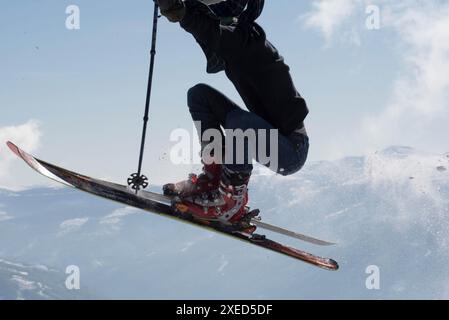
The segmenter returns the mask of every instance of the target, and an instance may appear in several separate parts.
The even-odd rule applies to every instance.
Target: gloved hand
[[[165,16],[169,21],[174,22],[178,22],[182,20],[185,14],[185,5],[183,1],[181,0],[156,0],[156,1],[159,6],[161,10],[161,14]]]

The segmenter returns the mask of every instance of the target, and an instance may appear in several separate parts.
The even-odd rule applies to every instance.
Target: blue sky
[[[346,156],[363,154],[395,144],[410,145],[419,149],[440,153],[449,151],[447,140],[449,69],[449,5],[447,1],[391,0],[317,0],[311,1],[267,0],[264,13],[260,20],[270,39],[279,49],[290,66],[297,88],[308,101],[311,113],[306,123],[312,141],[310,160],[329,160]],[[0,37],[2,41],[0,56],[0,141],[13,140],[44,159],[93,176],[122,181],[136,168],[147,79],[151,30],[152,1],[134,0],[131,6],[127,1],[98,0],[92,1],[21,0],[5,2],[0,13]],[[223,75],[206,75],[204,56],[192,38],[176,25],[160,19],[158,50],[145,165],[144,171],[158,184],[183,177],[190,166],[173,166],[167,157],[171,144],[168,137],[175,128],[193,129],[186,106],[186,91],[198,82],[206,82],[241,103],[236,91]],[[44,182],[14,160],[1,146],[0,151],[0,186],[13,187]],[[380,9],[382,23],[379,30],[368,30],[365,25],[366,15],[365,11],[367,4],[377,4]],[[69,30],[65,28],[66,6],[78,5],[81,11],[81,30]]]

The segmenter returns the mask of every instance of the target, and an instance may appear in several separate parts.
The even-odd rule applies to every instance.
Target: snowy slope
[[[338,161],[310,163],[300,174],[286,178],[272,175],[263,170],[254,175],[251,185],[252,202],[260,208],[266,221],[339,243],[336,247],[322,248],[279,237],[275,238],[321,255],[333,257],[341,263],[341,271],[334,273],[320,270],[273,253],[251,247],[211,233],[99,199],[68,189],[37,189],[20,192],[0,191],[0,258],[43,264],[62,270],[68,265],[77,264],[81,269],[81,281],[96,296],[104,298],[253,298],[295,299],[322,298],[384,298],[391,299],[414,298],[449,298],[449,272],[446,267],[449,262],[449,154],[441,155],[428,154],[404,147],[393,147],[364,157],[346,158]],[[379,266],[381,274],[381,289],[376,291],[366,290],[366,268],[371,265]]]
[[[26,265],[19,263],[4,260],[0,259],[0,300],[26,300],[71,299],[77,299],[82,298],[80,294],[66,289],[64,285],[65,281],[65,276],[59,272],[42,265]]]

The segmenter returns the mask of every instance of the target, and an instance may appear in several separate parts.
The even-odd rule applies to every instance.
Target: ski
[[[331,246],[336,244],[331,242],[330,242],[311,237],[306,235],[295,232],[279,227],[266,223],[258,219],[252,219],[251,222],[253,224],[259,228],[267,230],[276,233],[289,237],[296,239],[316,245],[323,246]]]
[[[54,165],[36,158],[22,150],[9,141],[7,145],[11,151],[28,164],[33,169],[44,176],[55,181],[91,194],[123,204],[196,226],[243,241],[243,242],[276,252],[315,266],[328,270],[334,271],[340,269],[338,264],[334,259],[320,257],[312,254],[277,242],[269,239],[262,235],[254,234],[247,234],[243,232],[237,232],[228,226],[215,222],[200,221],[189,215],[174,209],[172,205],[164,202],[164,196],[155,196],[152,193],[144,192],[135,193],[126,186],[96,179],[76,173]]]
[[[309,236],[288,230],[277,226],[272,225],[262,221],[261,218],[252,218],[250,223],[261,229],[267,230],[275,233],[316,245],[323,246],[331,246],[336,244],[331,242],[330,242],[319,239]],[[171,197],[151,192],[145,191],[141,191],[140,195],[144,196],[150,199],[163,203],[167,204],[171,204],[174,199]]]

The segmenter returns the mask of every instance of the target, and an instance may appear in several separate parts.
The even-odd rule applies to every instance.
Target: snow
[[[225,255],[222,255],[221,258],[220,265],[218,269],[217,270],[218,273],[224,273],[225,268],[229,265],[229,261],[226,259]]]
[[[34,290],[36,289],[36,285],[35,282],[26,280],[26,279],[20,276],[16,275],[15,275],[10,279],[18,283],[19,289],[22,290]]]
[[[71,219],[64,221],[60,224],[60,229],[61,229],[57,235],[61,236],[65,235],[71,232],[74,232],[78,230],[89,221],[89,220],[88,216],[84,218],[79,218]]]
[[[0,222],[2,222],[13,219],[13,217],[9,215],[5,212],[4,211],[0,211]]]
[[[6,265],[13,266],[21,268],[24,268],[25,266],[23,264],[17,263],[12,262],[1,259],[0,258],[0,263],[2,263]]]
[[[339,243],[332,247],[318,247],[267,233],[270,237],[320,255],[335,258],[341,264],[341,270],[334,273],[323,271],[271,252],[253,247],[177,222],[80,193],[64,190],[27,190],[12,198],[0,192],[0,202],[4,204],[2,210],[14,213],[14,219],[5,224],[0,224],[0,243],[9,243],[1,248],[0,257],[8,261],[10,256],[27,263],[49,265],[54,269],[63,270],[70,264],[80,265],[83,284],[95,289],[100,298],[137,299],[224,299],[228,298],[299,299],[438,299],[449,297],[449,180],[449,171],[437,170],[439,166],[449,167],[449,154],[432,154],[406,147],[397,146],[364,156],[309,163],[301,172],[286,179],[258,167],[251,181],[250,191],[253,208],[261,208],[263,220],[296,231]],[[381,273],[381,291],[370,291],[365,288],[366,268],[369,264],[378,266]],[[36,267],[17,270],[30,274],[12,273],[25,281],[24,287],[31,282],[39,289],[39,283],[45,286],[57,273],[46,273],[46,279],[34,279]],[[57,237],[58,231],[73,230],[62,237]],[[10,269],[20,269],[10,264]],[[240,283],[251,283],[247,287]]]
[[[182,251],[183,253],[188,251],[189,249],[195,245],[195,242],[191,241],[187,242],[185,246],[181,249],[181,253]]]
[[[78,228],[84,225],[90,219],[88,218],[77,218],[75,219],[67,220],[61,223],[60,227],[61,229],[65,229]]]
[[[123,218],[130,215],[138,214],[141,212],[140,211],[134,208],[130,207],[125,207],[127,208],[121,208],[116,210],[112,213],[102,218],[100,222],[102,224],[107,224],[114,225],[120,223]]]
[[[31,265],[0,259],[0,300],[5,299],[9,300],[48,299],[75,299],[77,295],[66,289],[64,284],[66,276],[63,272],[56,271],[43,265]]]

